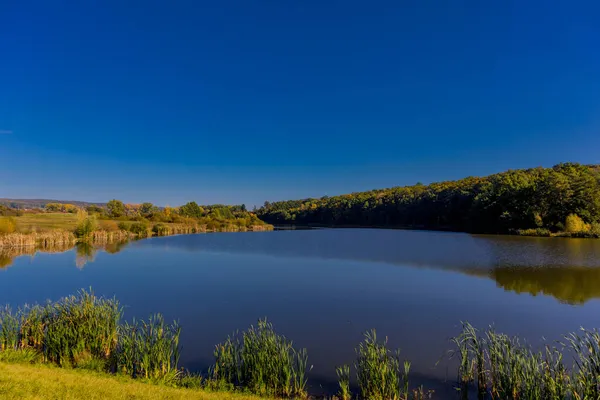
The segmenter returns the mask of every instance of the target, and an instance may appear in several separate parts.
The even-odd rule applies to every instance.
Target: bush
[[[4,217],[4,218],[0,218],[0,233],[9,234],[7,233],[12,233],[16,231],[16,223],[13,217]]]
[[[107,220],[103,221],[99,224],[101,229],[108,231],[117,231],[121,229],[118,223],[114,221],[110,220]]]
[[[129,231],[130,225],[129,223],[123,222],[119,222],[118,225],[119,230],[122,230]]]
[[[132,223],[129,227],[129,231],[140,236],[143,236],[147,234],[148,229],[148,225],[144,222],[134,222],[136,223]]]
[[[531,228],[529,229],[523,229],[517,230],[517,234],[521,236],[538,236],[547,237],[551,236],[551,232],[548,229],[544,228],[537,228],[533,229]]]
[[[169,234],[169,227],[166,225],[162,223],[158,223],[154,225],[152,231],[158,236],[164,236]]]
[[[209,220],[206,225],[207,230],[212,231],[218,231],[221,227],[221,223],[220,223],[217,221],[213,220]]]
[[[97,219],[96,219],[95,215],[87,215],[87,212],[80,210],[78,213],[78,223],[75,230],[75,236],[81,238],[89,237],[90,234],[97,229],[98,225]]]
[[[590,229],[589,225],[584,222],[578,215],[574,214],[569,214],[566,219],[565,226],[566,231],[571,233],[582,232],[586,232]]]

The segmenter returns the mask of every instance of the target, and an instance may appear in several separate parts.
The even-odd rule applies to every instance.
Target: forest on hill
[[[384,189],[313,199],[266,202],[257,212],[257,216],[268,223],[281,224],[340,226],[380,226],[451,230],[482,233],[519,233],[545,236],[559,232],[570,233],[574,236],[600,236],[600,166],[563,163],[550,168],[539,168],[512,170],[483,177],[470,177],[459,180]]]

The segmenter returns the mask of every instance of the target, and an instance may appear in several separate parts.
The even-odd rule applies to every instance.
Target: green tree
[[[104,209],[96,205],[90,205],[86,207],[86,211],[89,213],[93,213],[102,214],[104,211]]]
[[[108,215],[113,218],[117,218],[121,217],[125,215],[125,206],[123,202],[119,200],[113,199],[114,200],[110,200],[107,204]]]
[[[202,208],[195,202],[193,201],[187,203],[179,208],[179,214],[186,217],[196,218],[200,218],[203,216],[203,212]]]
[[[140,212],[143,217],[150,218],[158,211],[158,208],[153,205],[153,204],[149,202],[144,202],[146,203],[142,203],[139,209]]]

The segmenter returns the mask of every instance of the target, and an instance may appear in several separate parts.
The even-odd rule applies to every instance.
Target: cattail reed
[[[257,394],[290,397],[301,397],[305,395],[307,364],[308,357],[305,349],[297,350],[293,347],[293,343],[275,332],[271,323],[260,319],[256,327],[252,326],[245,332],[235,334],[224,342],[215,347],[215,364],[212,368],[211,378],[234,386],[243,388]]]

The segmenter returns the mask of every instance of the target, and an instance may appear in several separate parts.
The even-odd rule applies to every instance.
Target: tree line
[[[563,163],[550,168],[538,168],[506,171],[485,177],[470,177],[459,180],[384,189],[328,197],[272,202],[267,202],[257,211],[257,215],[266,222],[274,224],[314,224],[332,226],[389,226],[452,230],[483,233],[507,233],[514,232],[538,234],[542,235],[575,230],[580,234],[600,234],[600,166]]]

